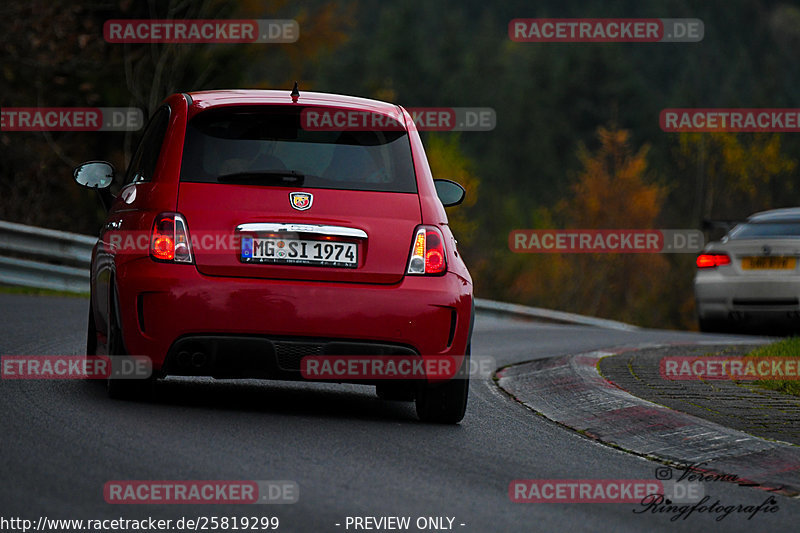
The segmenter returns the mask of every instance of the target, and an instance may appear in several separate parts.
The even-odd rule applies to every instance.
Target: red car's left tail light
[[[153,260],[164,262],[187,263],[193,263],[191,243],[187,224],[183,216],[177,213],[161,213],[155,219],[151,235],[150,255]]]

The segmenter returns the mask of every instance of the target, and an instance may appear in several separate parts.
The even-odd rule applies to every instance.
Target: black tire
[[[90,302],[87,329],[86,354],[87,356],[96,355],[97,343],[97,337],[94,316],[93,308]]]
[[[468,394],[469,382],[468,378],[455,378],[446,383],[431,385],[426,384],[419,387],[415,404],[418,417],[424,422],[446,424],[458,424],[465,416]]]
[[[87,360],[91,357],[97,356],[97,335],[94,317],[93,307],[90,303],[87,325],[87,332],[85,356]],[[85,379],[99,386],[102,382],[102,380],[96,378],[96,376],[91,375],[87,375]]]
[[[467,344],[464,363],[457,377],[445,383],[431,385],[424,383],[418,387],[415,402],[415,406],[418,417],[424,422],[446,424],[458,424],[463,418],[466,411],[469,389],[469,369],[471,350],[471,339],[474,326],[475,312],[474,299],[472,304]]]
[[[416,411],[419,418],[424,422],[445,424],[457,424],[463,419],[466,410],[469,388],[469,369],[471,349],[471,342],[467,347],[464,361],[458,376],[445,383],[437,384],[430,384],[424,383],[418,387],[415,402]]]
[[[109,398],[120,400],[134,401],[141,400],[152,400],[155,395],[155,380],[154,376],[144,379],[115,379],[110,376],[107,380],[107,393]],[[111,315],[108,321],[109,326],[107,345],[108,358],[127,355],[118,318],[118,310],[116,304],[116,298],[114,296],[111,307]]]
[[[397,401],[410,402],[415,400],[415,393],[414,388],[406,384],[390,383],[383,383],[376,385],[376,394],[381,400],[388,401]]]

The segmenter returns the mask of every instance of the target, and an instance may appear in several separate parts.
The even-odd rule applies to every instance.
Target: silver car
[[[746,326],[775,326],[794,325],[800,321],[800,269],[797,261],[800,256],[800,208],[784,208],[756,213],[734,227],[719,241],[710,242],[697,258],[697,271],[694,281],[694,288],[700,331],[737,331]]]

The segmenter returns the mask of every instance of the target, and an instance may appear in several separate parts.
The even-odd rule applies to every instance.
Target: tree
[[[668,312],[670,288],[661,283],[667,273],[669,266],[663,255],[650,253],[630,254],[603,254],[577,253],[568,255],[544,254],[532,258],[528,269],[522,272],[515,283],[516,290],[527,295],[531,302],[539,305],[648,325],[660,324]],[[650,229],[656,227],[666,188],[647,178],[647,145],[634,152],[630,146],[629,131],[612,126],[597,128],[599,147],[593,152],[582,145],[577,149],[582,168],[570,189],[570,195],[547,213],[540,215],[543,220],[550,220],[567,229]]]
[[[24,2],[6,2],[0,9],[0,32],[3,36],[3,60],[0,69],[0,104],[4,107],[136,107],[149,116],[167,95],[180,91],[244,87],[284,87],[288,93],[292,81],[315,65],[322,51],[330,52],[345,41],[352,3],[317,2],[307,7],[284,0],[234,2],[230,0],[119,2],[88,0],[79,4],[68,0],[32,0]],[[95,233],[103,217],[94,193],[76,187],[71,180],[71,169],[80,162],[100,157],[114,163],[118,170],[125,168],[141,132],[22,132],[0,131],[0,219],[85,233]],[[232,19],[296,19],[301,26],[300,41],[289,44],[210,44],[158,43],[110,44],[103,39],[103,23],[110,19]]]
[[[694,197],[692,219],[696,226],[705,218],[741,219],[755,211],[775,207],[775,202],[787,198],[793,187],[793,172],[797,166],[796,160],[781,153],[782,138],[780,134],[743,134],[715,132],[711,133],[683,133],[679,135],[677,153],[680,168],[695,177]]]
[[[443,135],[429,134],[425,143],[425,149],[429,164],[434,178],[443,178],[455,181],[465,188],[466,194],[463,203],[456,207],[448,210],[448,218],[450,226],[459,243],[459,249],[469,257],[473,254],[471,249],[475,243],[474,236],[479,223],[476,217],[471,216],[472,207],[477,203],[480,179],[472,172],[473,162],[463,154],[460,147],[458,135]]]

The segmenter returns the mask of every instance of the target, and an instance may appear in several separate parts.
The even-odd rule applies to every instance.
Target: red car
[[[152,362],[154,380],[169,375],[199,375],[228,378],[304,379],[300,364],[305,356],[395,356],[421,358],[458,356],[459,372],[451,378],[371,381],[382,399],[415,400],[418,416],[427,422],[458,423],[464,416],[468,393],[468,369],[474,307],[472,282],[449,227],[444,207],[461,203],[465,190],[451,180],[433,180],[415,124],[405,109],[389,103],[331,94],[291,91],[235,90],[172,94],[151,117],[116,198],[108,191],[115,172],[109,163],[93,160],[74,169],[77,183],[98,190],[109,213],[93,253],[87,354],[147,356]],[[119,398],[142,392],[142,381],[109,379],[109,394]]]

